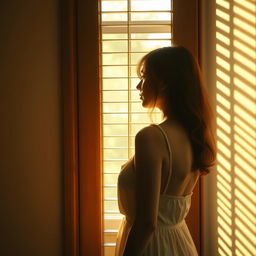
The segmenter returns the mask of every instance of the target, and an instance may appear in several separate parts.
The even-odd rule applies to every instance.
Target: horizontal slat
[[[104,55],[108,55],[109,53],[109,55],[116,54],[116,52],[112,53],[113,52],[108,52],[104,53]],[[127,52],[129,51],[125,52],[118,53],[120,54],[126,54],[128,56],[129,53],[133,54],[133,52]],[[135,53],[143,54],[146,52],[137,52]],[[117,39],[112,40],[115,41],[117,41]],[[127,40],[129,39],[124,39]]]
[[[144,24],[142,25],[130,25],[129,28],[129,33],[132,34],[138,34],[143,33],[147,34],[158,33],[171,33],[172,31],[172,24],[160,24],[156,25],[148,24]],[[127,24],[123,25],[119,24],[121,25],[106,25],[102,26],[101,33],[102,35],[107,34],[121,34],[125,35],[125,33],[127,37],[123,38],[123,40],[128,38],[128,28]]]
[[[104,159],[104,161],[128,161],[125,159],[120,159],[114,158],[116,159]]]
[[[139,11],[132,11],[126,10],[128,11],[115,11],[117,12],[109,11],[100,11],[99,13],[109,14],[124,13],[173,13],[173,11],[169,10],[150,10],[152,11],[148,10],[144,11],[143,10]]]
[[[155,39],[147,38],[141,38],[137,39],[103,39],[101,40],[105,42],[106,41],[130,41],[128,42],[135,41],[170,41],[173,39],[169,38],[161,38],[163,39],[159,38]]]
[[[122,122],[124,123],[120,122],[110,122],[112,123],[108,122],[104,122],[106,123],[103,123],[103,125],[122,125],[127,123]],[[137,125],[136,124],[140,125],[143,124],[147,125],[149,123],[147,122],[133,122],[132,124],[131,122],[131,126],[133,124]],[[120,148],[122,148],[121,146]]]
[[[120,216],[110,216],[103,218],[106,220],[121,220],[122,219],[124,215],[120,214]]]
[[[150,25],[145,24],[136,26],[137,25],[130,25],[129,28],[129,33],[133,34],[134,33],[167,33],[171,32],[172,23],[169,23],[165,25],[163,24],[158,24],[154,25],[150,24]],[[117,33],[126,34],[128,33],[128,29],[127,24],[123,25],[108,25],[106,26],[102,25],[101,27],[102,29],[101,30],[102,34],[113,33]]]
[[[127,77],[120,77],[116,76],[114,77],[104,77],[104,79],[110,79],[108,78],[115,79],[119,79],[117,78],[122,79],[127,78],[125,79],[132,78],[138,78],[136,77],[131,77],[125,76]],[[110,54],[121,53],[128,54],[128,52],[101,52],[105,54]],[[129,52],[132,53],[144,53],[142,54],[146,53],[145,54],[148,52]],[[132,66],[137,66],[135,65],[134,65]],[[102,64],[101,67],[103,66]],[[118,64],[117,66],[119,66]]]
[[[104,256],[114,256],[115,254],[115,247],[111,247],[105,246],[104,249]]]
[[[116,246],[116,243],[104,243],[104,246],[108,247],[112,247]]]
[[[117,232],[113,232],[105,233],[104,231],[104,243],[115,243],[116,241],[117,236]]]
[[[104,64],[106,65],[101,65],[101,67],[110,67],[108,66],[113,67],[117,67],[115,66],[120,67],[127,67],[127,68],[131,66],[127,64],[111,64],[113,65],[107,64],[108,65]],[[134,66],[136,66],[135,64]]]
[[[103,64],[105,65],[100,65],[100,67],[127,67],[128,68],[133,67],[137,67],[137,64],[129,64],[131,65],[125,64]],[[108,51],[106,54],[109,53]],[[131,51],[130,53],[132,53]]]
[[[137,74],[136,76],[129,76],[123,75],[125,76],[114,76],[116,77],[112,76],[102,76],[103,79],[123,79],[128,80],[129,78],[132,79],[130,78],[134,79],[138,79],[138,78]]]
[[[127,149],[127,147],[104,147],[103,150],[106,149]],[[108,124],[112,125],[112,123],[103,123],[108,125],[110,125]],[[122,122],[121,124],[123,124]]]
[[[137,64],[127,65],[129,64],[106,64],[99,66],[102,67],[127,67],[128,68],[133,67],[137,67]]]
[[[117,92],[122,91],[127,92],[131,91],[132,92],[139,92],[137,91],[139,90],[135,89],[129,88],[131,89],[105,89],[101,90],[102,92],[109,91]]]
[[[138,103],[142,101],[140,100],[136,100],[138,101],[132,100],[134,101],[102,101],[102,103],[128,103],[126,104],[131,103]]]
[[[102,161],[126,161],[129,159],[125,158],[127,159],[116,159],[118,158],[110,159],[106,159],[106,158]],[[109,135],[109,137],[116,137],[119,135],[114,136],[116,135]],[[126,136],[122,135],[119,136],[122,137],[127,137],[128,138],[127,134]],[[106,137],[108,136],[103,136]],[[133,136],[128,136],[131,137]]]
[[[127,138],[132,138],[136,136],[134,135],[104,135],[103,138],[107,138],[112,137],[116,138],[117,137],[123,137],[129,139]],[[134,147],[129,147],[132,148]],[[122,122],[121,124],[123,124]],[[142,124],[144,124],[143,122]]]
[[[115,171],[117,172],[111,171],[113,172],[104,172],[104,174],[119,174],[121,172],[119,171]]]
[[[120,135],[115,134],[112,134],[108,135],[104,135],[103,138],[106,137],[106,138],[111,137],[118,137],[131,138],[137,136],[134,134],[128,134],[130,135],[126,134],[118,134]],[[124,123],[122,123],[120,124],[122,125],[126,125],[128,129],[128,125]],[[143,125],[146,123],[138,123],[138,125]],[[148,125],[150,125],[149,122]],[[119,124],[116,125],[121,125]],[[119,111],[118,113],[120,113]]]
[[[130,21],[129,25],[133,26],[148,25],[146,26],[154,25],[171,25],[171,23],[170,22],[155,20],[157,21],[148,21],[148,19],[145,23],[145,21]],[[128,21],[103,21],[105,22],[101,24],[105,27],[112,26],[110,27],[115,26],[121,25],[120,26],[128,25]],[[129,32],[132,33],[134,32]]]
[[[104,114],[130,114],[130,112],[125,111],[123,112],[101,112]],[[139,114],[146,113],[146,114],[149,112],[145,111],[134,111],[131,113],[135,114]],[[123,136],[124,136],[126,135],[121,135]],[[116,135],[119,136],[120,136],[120,135]]]
[[[107,201],[117,201],[117,200],[116,196],[115,198],[112,198],[108,197],[110,198],[105,198],[102,200]]]
[[[125,53],[125,54],[128,53],[126,54],[131,53],[141,53],[145,54],[149,52],[147,51],[143,52],[139,51],[133,51],[127,52],[129,51],[124,51],[122,52],[103,52],[101,53],[108,54],[113,54],[120,53],[118,54]],[[112,78],[114,77],[108,77],[113,79],[116,78],[114,79],[122,78],[123,80],[124,77],[116,77]],[[127,78],[138,78],[136,77],[125,77]],[[117,41],[116,39],[115,41]],[[134,66],[136,66],[135,64]]]
[[[172,9],[172,0],[166,1],[157,0],[153,1],[137,1],[130,1],[129,5],[128,6],[128,1],[112,0],[105,0],[101,1],[101,11],[112,11],[110,12],[119,11],[144,11],[144,12],[149,10],[153,11],[157,11],[162,9],[166,11],[166,10],[171,11]]]
[[[115,254],[115,246],[110,246],[112,247],[108,246],[104,246],[104,256],[114,256]]]
[[[106,229],[105,228],[104,233],[117,233],[118,231],[118,229]]]
[[[106,184],[102,187],[109,188],[116,188],[117,186],[117,184]]]
[[[134,52],[136,51],[131,52],[130,50],[130,52],[126,51],[123,52],[104,52],[104,54],[130,54],[128,53],[134,54],[132,53],[140,54],[144,54],[148,52],[146,51],[142,52],[144,51],[138,51]],[[124,39],[120,40],[116,39],[113,41],[127,41],[127,39],[123,40]],[[142,40],[144,39],[139,39]],[[136,66],[135,64],[134,66]]]
[[[117,230],[119,227],[121,223],[122,219],[122,215],[120,214],[119,218],[104,218],[104,229],[107,230]],[[115,217],[117,217],[116,215]]]
[[[120,214],[120,212],[115,210],[105,210],[104,213],[113,214]]]

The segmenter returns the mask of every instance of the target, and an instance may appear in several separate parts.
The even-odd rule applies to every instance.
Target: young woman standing
[[[120,212],[125,215],[120,226],[117,238],[115,255],[136,256],[142,255],[149,256],[194,256],[198,255],[196,248],[186,223],[185,218],[189,211],[194,188],[200,176],[210,173],[210,167],[215,164],[216,156],[216,146],[212,128],[213,114],[206,91],[202,83],[199,66],[189,51],[180,45],[153,50],[143,57],[138,65],[138,74],[141,79],[140,83],[136,87],[140,92],[143,107],[153,109],[157,106],[162,112],[164,121],[158,125],[152,124],[140,130],[135,137],[135,155],[122,166],[118,179],[118,200]]]

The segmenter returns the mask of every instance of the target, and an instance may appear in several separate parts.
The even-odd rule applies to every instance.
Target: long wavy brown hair
[[[166,111],[163,112],[163,117],[168,117],[169,112],[173,114],[175,119],[184,127],[191,141],[193,152],[193,159],[192,170],[195,171],[199,169],[201,175],[207,175],[210,171],[210,167],[215,165],[216,157],[216,143],[213,131],[213,112],[209,100],[207,92],[203,84],[201,72],[198,63],[189,51],[185,48],[181,46],[173,46],[169,47],[165,47],[154,50],[145,55],[139,62],[137,66],[137,73],[140,78],[142,69],[144,75],[149,77],[153,75],[166,86],[164,93],[166,95],[167,103]],[[151,107],[151,115],[156,105],[156,100],[159,93],[159,88],[153,84],[154,97],[153,107]]]

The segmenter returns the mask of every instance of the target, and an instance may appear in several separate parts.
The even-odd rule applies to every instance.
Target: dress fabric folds
[[[185,196],[175,196],[164,194],[169,183],[171,175],[171,166],[170,171],[164,191],[160,196],[159,203],[159,208],[157,220],[157,227],[153,234],[152,238],[150,241],[143,254],[145,256],[198,256],[196,248],[186,223],[185,218],[189,211],[191,203],[191,199],[193,192]],[[115,256],[122,256],[125,248],[129,233],[131,229],[135,214],[135,184],[136,178],[134,164],[134,157],[132,157],[121,167],[121,171],[118,178],[118,204],[120,213],[124,215],[120,224],[117,236],[116,243]],[[164,131],[160,126],[156,125],[161,131],[165,137],[170,155],[172,157],[170,145],[167,136]]]

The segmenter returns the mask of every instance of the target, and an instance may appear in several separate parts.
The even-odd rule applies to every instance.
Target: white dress
[[[185,218],[189,211],[191,203],[191,197],[193,193],[185,196],[172,196],[165,194],[171,175],[172,169],[170,166],[170,171],[163,194],[160,195],[158,216],[157,223],[157,227],[153,234],[152,238],[150,241],[143,254],[145,256],[197,256],[198,254],[194,243],[186,223]],[[119,227],[116,244],[115,256],[122,256],[126,245],[127,239],[133,223],[135,212],[135,182],[134,157],[132,157],[121,167],[121,171],[118,178],[118,203],[120,211],[124,216]],[[168,138],[163,129],[158,125],[156,125],[161,131],[166,139],[170,155],[170,159],[172,159],[172,154]]]

